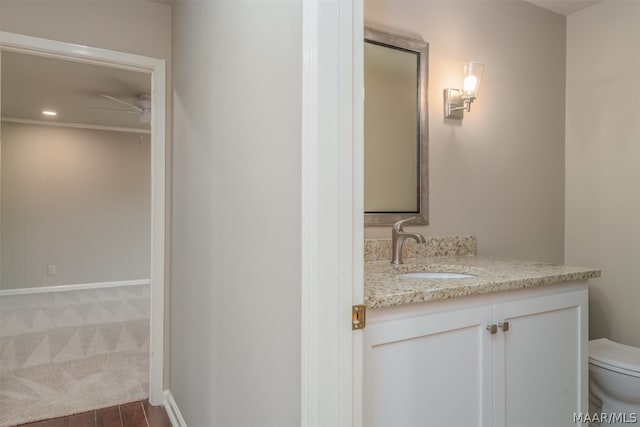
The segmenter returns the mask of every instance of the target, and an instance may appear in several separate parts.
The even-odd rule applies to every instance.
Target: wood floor
[[[17,427],[171,427],[171,424],[164,408],[160,406],[153,406],[146,400],[140,401],[78,414],[70,416],[21,425]]]

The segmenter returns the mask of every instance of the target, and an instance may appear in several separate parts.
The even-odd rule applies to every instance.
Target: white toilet
[[[589,377],[591,402],[599,413],[618,413],[626,414],[627,418],[632,417],[640,417],[640,348],[633,347],[621,344],[603,338],[589,341]]]

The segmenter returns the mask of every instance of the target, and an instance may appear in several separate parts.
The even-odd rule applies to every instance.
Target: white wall
[[[0,288],[9,289],[41,286],[141,279],[149,277],[150,255],[150,152],[149,135],[130,133],[19,124],[3,122],[1,127],[2,149],[1,181],[2,207],[2,273]],[[48,275],[48,265],[56,265],[56,275]]]
[[[522,1],[419,1],[365,0],[365,25],[425,39],[429,44],[429,184],[430,226],[413,228],[427,235],[439,236],[469,234],[478,236],[479,254],[556,262],[563,262],[564,209],[565,18]],[[461,86],[461,64],[472,60],[483,63],[486,67],[478,98],[461,122],[443,119],[443,88]],[[390,238],[390,227],[367,227],[366,238]]]
[[[301,147],[301,4],[296,1],[178,1],[174,6],[174,139],[171,322],[171,391],[189,426],[294,426],[300,424],[300,335]]]
[[[568,17],[567,39],[566,220],[565,262],[569,263],[595,266],[602,269],[602,278],[591,281],[590,292],[590,338],[606,337],[629,345],[640,346],[640,312],[637,307],[640,302],[640,152],[640,110],[634,105],[640,94],[640,3],[631,1],[604,1]]]

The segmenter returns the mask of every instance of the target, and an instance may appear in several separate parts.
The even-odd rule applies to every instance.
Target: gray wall
[[[296,1],[178,1],[174,6],[173,34],[174,70],[173,198],[171,324],[171,391],[189,426],[295,426],[300,424],[300,335],[301,147],[301,3]]]
[[[564,128],[565,72],[565,18],[522,1],[421,1],[365,0],[365,24],[421,38],[429,43],[429,152],[430,226],[414,228],[428,235],[440,236],[466,234],[478,236],[479,254],[556,262],[562,262],[564,254]],[[443,119],[443,89],[449,87],[460,88],[462,78],[461,63],[475,61],[486,64],[478,98],[462,122]],[[390,238],[390,227],[367,227],[366,238]]]
[[[150,254],[150,154],[149,135],[9,123],[3,122],[1,127],[2,155],[1,176],[2,214],[1,289],[6,289],[140,279],[149,278]],[[56,265],[56,275],[48,275],[48,265]]]
[[[170,59],[171,50],[171,5],[143,0],[116,1],[110,0],[79,1],[75,0],[1,0],[0,5],[0,29],[4,31],[96,47],[160,58]]]
[[[606,337],[629,345],[640,346],[640,312],[637,307],[640,302],[640,261],[640,111],[632,101],[640,97],[640,3],[628,1],[605,1],[568,17],[567,77],[566,204],[566,243],[565,258],[567,263],[602,267],[602,278],[590,282],[590,338]]]

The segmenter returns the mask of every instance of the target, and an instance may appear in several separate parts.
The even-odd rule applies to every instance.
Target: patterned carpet
[[[148,394],[149,344],[149,285],[137,285],[107,288],[8,296],[0,297],[0,427],[71,414],[146,398]]]

